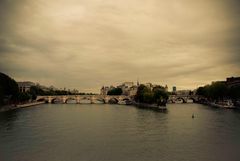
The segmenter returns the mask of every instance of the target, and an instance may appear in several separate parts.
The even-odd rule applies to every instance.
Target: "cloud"
[[[140,1],[136,0],[120,1],[108,0],[104,1],[98,0],[54,0],[50,1],[44,0],[38,0],[32,1],[28,0],[16,1],[1,0],[0,5],[0,70],[12,76],[17,80],[31,80],[42,84],[60,87],[76,88],[82,91],[88,91],[98,92],[101,86],[115,84],[125,81],[135,81],[139,78],[141,82],[149,82],[172,85],[186,89],[209,83],[213,80],[222,80],[229,76],[235,76],[240,74],[240,49],[239,45],[240,39],[240,2],[236,0],[206,0],[200,1],[182,0],[178,1],[172,0],[168,1],[156,0]]]

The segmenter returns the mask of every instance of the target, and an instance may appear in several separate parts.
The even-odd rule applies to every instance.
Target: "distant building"
[[[145,86],[152,90],[153,86],[152,83],[146,83]]]
[[[49,88],[49,90],[57,90],[59,89],[51,85]]]
[[[134,95],[135,92],[134,92],[137,87],[136,85],[135,87],[133,82],[124,82],[124,83],[118,86],[117,87],[122,89],[122,93],[123,91],[122,95],[126,95],[126,96],[130,95]]]
[[[112,86],[108,87],[109,86],[103,86],[100,90],[100,94],[103,95],[107,95],[108,91],[112,90],[114,88],[121,88],[122,90],[122,95],[131,96],[136,95],[138,86],[134,85],[134,83],[132,82],[126,82],[122,83],[123,84],[117,86],[117,87]]]
[[[132,86],[131,88],[130,86],[129,93],[128,95],[131,96],[135,96],[137,94],[138,86]]]
[[[179,90],[175,92],[177,95],[189,95],[191,92],[191,90]]]
[[[100,94],[103,95],[107,95],[107,94],[110,89],[109,87],[105,86],[103,86],[100,91]]]
[[[132,82],[125,82],[121,85],[123,85],[127,88],[129,88],[133,86],[135,84]]]
[[[168,86],[167,85],[164,87],[167,92],[168,90]]]
[[[174,93],[176,93],[177,89],[176,86],[173,86],[172,91]]]
[[[17,82],[19,89],[19,91],[24,93],[25,92],[30,91],[30,88],[33,86],[35,86],[35,83],[29,81],[26,81],[22,82]]]
[[[80,92],[76,89],[74,89],[69,91],[73,94],[78,94]]]
[[[239,86],[240,86],[240,77],[228,77],[230,78],[226,78],[226,84],[228,87]]]

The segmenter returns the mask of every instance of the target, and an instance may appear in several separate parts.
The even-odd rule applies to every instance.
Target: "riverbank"
[[[27,103],[23,104],[13,105],[4,106],[0,108],[0,112],[3,112],[17,109],[22,108],[24,108],[38,105],[46,103],[44,101],[42,102],[35,102]]]
[[[152,104],[140,103],[134,102],[133,105],[137,106],[137,107],[149,109],[156,110],[160,110],[164,111],[168,109],[167,108],[166,106],[159,106],[156,104]]]
[[[204,101],[202,102],[196,102],[196,103],[209,106],[217,108],[230,109],[239,109],[239,107],[231,103],[226,103],[228,104],[224,103],[225,104],[213,102],[208,101]]]

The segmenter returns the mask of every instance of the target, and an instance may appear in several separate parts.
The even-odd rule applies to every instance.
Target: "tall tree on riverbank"
[[[201,87],[198,88],[196,94],[207,98],[211,100],[222,100],[226,98],[235,99],[240,99],[240,86],[235,86],[229,87],[223,82],[214,82],[210,85],[208,85]]]
[[[18,87],[18,85],[15,80],[11,78],[7,75],[3,73],[0,72],[0,105],[6,104],[7,102],[5,101],[16,101],[18,97],[19,92]]]

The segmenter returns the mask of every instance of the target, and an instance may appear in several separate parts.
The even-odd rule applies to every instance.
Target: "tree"
[[[0,72],[0,104],[4,104],[4,99],[7,98],[10,100],[8,101],[16,101],[18,96],[19,91],[18,86],[18,85],[15,80],[11,78],[7,75],[3,73]]]
[[[152,91],[148,91],[148,92],[143,93],[143,102],[146,103],[150,104],[154,103],[154,93]]]
[[[144,85],[142,84],[138,87],[137,92],[135,96],[135,101],[138,102],[144,102],[144,93],[150,92],[151,90]]]
[[[234,97],[233,94],[235,90],[230,88],[230,90],[224,82],[214,82],[210,85],[207,85],[203,87],[199,87],[196,92],[196,94],[202,96],[211,100],[221,100],[225,98],[229,98]],[[236,91],[237,93],[237,90]]]
[[[30,100],[31,96],[29,93],[19,93],[18,98],[19,102],[25,102],[29,100]]]
[[[221,82],[214,82],[214,84],[213,82],[209,88],[209,97],[216,100],[220,99],[224,99],[224,98],[228,97],[228,88],[225,83]]]
[[[146,86],[144,85],[140,85],[138,88],[137,92],[135,96],[135,100],[136,102],[152,104],[154,103],[161,104],[164,102],[167,102],[168,96],[169,98],[168,93],[163,86],[157,86],[152,89],[152,90]]]
[[[236,99],[234,100],[240,99],[240,86],[234,86],[230,88],[229,91],[231,98]]]
[[[121,95],[123,91],[122,90],[121,88],[115,88],[111,89],[110,91],[108,91],[107,95]]]

